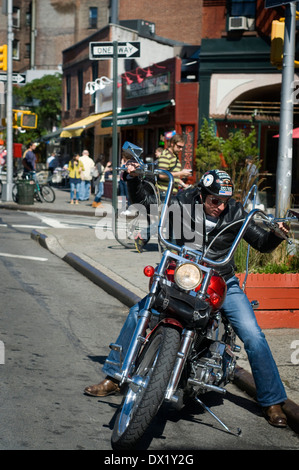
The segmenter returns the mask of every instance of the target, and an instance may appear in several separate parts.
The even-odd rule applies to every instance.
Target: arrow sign
[[[96,60],[113,58],[114,47],[112,42],[90,42],[89,45],[89,56],[90,60]],[[125,58],[140,57],[140,42],[118,42],[118,58]]]
[[[12,76],[12,82],[14,83],[21,84],[25,84],[26,82],[26,76],[25,74],[21,74],[13,73]],[[7,74],[5,73],[0,73],[0,81],[7,81]]]

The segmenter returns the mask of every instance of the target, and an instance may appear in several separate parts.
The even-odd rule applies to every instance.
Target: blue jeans
[[[90,193],[91,181],[83,180],[81,182],[80,195],[79,199],[82,200],[88,200],[90,196]]]
[[[76,192],[76,197],[77,201],[79,199],[81,183],[81,179],[78,179],[70,178],[70,199],[73,200],[74,200],[75,190]]]
[[[229,320],[235,332],[244,344],[244,348],[247,353],[257,391],[257,400],[261,406],[265,407],[280,403],[287,399],[285,390],[280,378],[278,370],[267,342],[264,334],[258,324],[253,310],[247,297],[239,286],[238,278],[234,277],[227,281],[227,295],[222,308],[226,316]]]
[[[286,400],[287,398],[278,370],[264,335],[257,323],[253,309],[247,297],[239,286],[239,281],[235,276],[227,281],[227,295],[222,308],[225,314],[229,320],[234,330],[244,344],[244,347],[248,356],[256,386],[257,394],[257,400],[261,406],[265,407],[280,403]],[[144,306],[145,299],[143,299],[131,308],[128,316],[124,324],[116,343],[122,345],[124,357],[128,349],[138,318],[138,313]],[[108,376],[112,376],[120,370],[115,366],[105,363],[103,370]],[[108,358],[119,362],[119,356],[117,352],[111,351]]]
[[[96,202],[100,202],[101,200],[101,198],[104,192],[104,182],[99,182],[98,186],[98,190],[94,200]]]

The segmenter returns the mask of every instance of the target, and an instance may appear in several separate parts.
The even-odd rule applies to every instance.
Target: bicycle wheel
[[[55,201],[56,196],[54,190],[47,184],[45,184],[40,186],[40,193],[42,197],[42,198],[45,202],[52,203]]]
[[[12,195],[13,201],[17,203],[18,201],[18,197],[17,199],[18,193],[18,191],[17,184],[15,183],[12,188]]]
[[[145,229],[149,226],[149,216],[145,217],[141,217],[139,213],[133,216],[121,216],[120,210],[115,212],[115,217],[113,221],[113,232],[116,239],[120,244],[126,248],[131,248],[131,249],[135,247],[135,239],[143,228],[143,233],[146,233],[146,237],[144,238],[145,244],[149,241],[150,236]]]

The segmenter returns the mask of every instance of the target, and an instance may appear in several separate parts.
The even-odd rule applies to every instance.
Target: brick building
[[[199,83],[200,87],[199,106],[199,128],[203,118],[213,118],[216,124],[218,135],[225,137],[239,128],[249,132],[254,125],[256,131],[258,148],[265,179],[264,186],[268,188],[269,198],[268,203],[273,203],[272,196],[275,191],[278,148],[278,139],[272,138],[279,133],[280,113],[281,71],[272,65],[270,61],[271,31],[272,20],[285,17],[285,7],[270,8],[266,10],[264,0],[214,0],[203,0],[203,21],[199,68]],[[294,140],[293,151],[293,193],[298,193],[299,169],[298,159],[299,153],[298,143]],[[294,105],[294,127],[299,127],[299,112],[298,105]],[[217,33],[211,37],[212,26]],[[295,70],[294,79],[298,80],[298,75]]]
[[[109,17],[109,0],[83,0],[79,1],[73,0],[13,0],[13,31],[14,35],[13,46],[13,72],[24,72],[30,69],[41,70],[61,70],[62,60],[62,51],[107,24]],[[7,16],[0,13],[0,44],[7,43]],[[2,12],[3,0],[0,0],[0,11]]]

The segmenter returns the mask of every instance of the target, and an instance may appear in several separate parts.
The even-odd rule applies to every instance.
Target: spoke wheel
[[[54,202],[56,197],[55,194],[54,190],[47,184],[43,184],[45,185],[40,186],[40,193],[42,198],[45,202],[52,203]]]
[[[131,382],[129,385],[127,394],[123,401],[120,411],[116,420],[112,436],[112,445],[114,449],[121,450],[130,449],[134,448],[150,424],[163,402],[166,390],[173,368],[180,342],[180,335],[179,331],[169,326],[162,325],[155,331],[143,350],[140,356],[136,370]]]
[[[139,214],[136,216],[122,216],[119,211],[116,211],[115,218],[113,222],[113,232],[116,239],[120,244],[126,248],[134,249],[135,245],[135,239],[142,229],[144,229],[149,223],[149,216],[145,219]],[[146,245],[149,240],[149,236],[148,234],[144,240]]]

